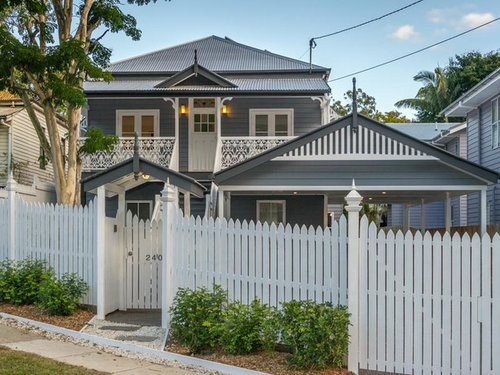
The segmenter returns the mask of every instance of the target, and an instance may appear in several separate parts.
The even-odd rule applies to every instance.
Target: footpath
[[[96,348],[90,347],[80,346],[73,343],[47,339],[35,333],[26,331],[22,329],[0,324],[0,345],[7,347],[11,349],[35,354],[69,364],[88,368],[112,374],[129,375],[190,375],[198,373],[177,368],[170,367],[140,360],[131,359],[114,355],[100,351]]]

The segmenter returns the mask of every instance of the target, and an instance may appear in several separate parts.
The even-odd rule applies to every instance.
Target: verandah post
[[[174,295],[173,297],[172,277],[173,267],[172,263],[173,257],[173,229],[172,224],[176,198],[174,190],[168,181],[167,181],[161,193],[161,200],[163,205],[162,228],[162,294],[161,298],[162,304],[162,327],[167,329],[170,322],[169,310],[173,301]]]
[[[349,330],[350,340],[348,354],[348,370],[356,374],[358,373],[359,356],[359,212],[361,208],[360,204],[362,200],[361,196],[357,191],[354,180],[353,179],[352,189],[345,198],[347,204],[346,209],[348,213],[348,309],[351,315]]]

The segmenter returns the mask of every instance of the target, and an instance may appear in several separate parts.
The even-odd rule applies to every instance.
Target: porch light
[[[295,191],[294,190],[293,195],[297,195],[298,193],[299,192]]]
[[[185,114],[187,113],[187,109],[185,105],[181,105],[180,108],[180,112],[181,114]]]
[[[371,197],[367,198],[371,201],[373,198]]]
[[[226,114],[228,113],[228,109],[227,105],[223,104],[225,105],[222,105],[222,114]]]
[[[385,195],[388,193],[385,191],[380,192],[383,194],[381,195]]]
[[[145,180],[149,180],[150,179],[150,175],[146,174],[142,174],[142,178]]]

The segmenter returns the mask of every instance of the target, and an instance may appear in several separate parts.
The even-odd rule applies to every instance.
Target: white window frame
[[[497,97],[491,101],[491,143],[492,149],[497,149],[500,145],[500,112],[499,114],[500,106],[500,97]],[[493,122],[493,108],[496,107],[496,122]],[[493,135],[494,133],[493,129],[496,128],[496,140]]]
[[[257,200],[256,203],[256,220],[260,222],[262,222],[260,219],[260,204],[263,203],[279,203],[283,205],[283,215],[281,223],[286,224],[286,200]],[[271,222],[267,224],[271,225]],[[276,223],[277,226],[280,223]]]
[[[149,115],[154,117],[154,136],[158,137],[160,133],[160,128],[159,124],[160,118],[160,110],[156,109],[136,109],[132,110],[116,110],[116,134],[118,137],[122,137],[122,120],[121,120],[123,116],[134,116],[135,118],[134,123],[135,127],[134,131],[138,133],[140,138],[141,130],[139,127],[140,121],[140,117],[144,115]]]
[[[268,115],[269,122],[268,125],[269,136],[275,136],[275,115],[287,115],[289,119],[287,132],[287,136],[294,136],[294,108],[250,108],[249,111],[249,132],[250,136],[256,136],[256,115]]]

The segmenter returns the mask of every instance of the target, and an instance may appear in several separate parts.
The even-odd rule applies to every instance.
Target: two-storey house
[[[500,171],[500,137],[499,132],[500,122],[499,118],[500,104],[500,69],[497,69],[443,110],[442,114],[449,117],[467,117],[467,157],[470,161],[491,169]],[[486,220],[491,224],[500,224],[500,184],[495,184],[488,187]],[[477,193],[468,195],[468,225],[478,225],[481,219],[479,207],[480,203],[480,197]]]
[[[451,223],[451,198],[473,192],[485,193],[486,186],[497,182],[498,174],[355,112],[337,119],[329,108],[329,69],[247,46],[226,38],[213,36],[113,63],[109,68],[115,79],[111,82],[85,82],[88,126],[101,128],[105,133],[119,135],[120,141],[112,153],[98,153],[84,157],[85,174],[81,191],[107,197],[107,212],[111,217],[129,210],[143,218],[155,217],[159,211],[158,196],[167,180],[179,189],[179,205],[188,213],[199,215],[217,215],[235,219],[318,226],[328,224],[329,210],[341,206],[354,180],[366,202],[410,205],[445,200],[447,228]]]

